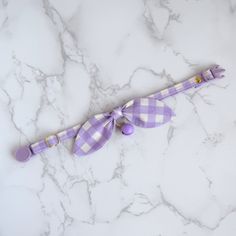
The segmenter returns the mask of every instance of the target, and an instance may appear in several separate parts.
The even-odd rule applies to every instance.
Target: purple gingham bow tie
[[[143,98],[138,98],[130,101],[123,106],[117,108],[112,111],[113,112],[96,115],[83,124],[82,126],[79,124],[55,134],[49,136],[34,143],[21,147],[16,150],[16,159],[20,161],[27,161],[33,156],[40,153],[49,148],[67,140],[76,137],[73,149],[74,153],[80,155],[85,155],[93,152],[101,148],[108,140],[111,136],[114,128],[121,118],[126,119],[129,123],[125,122],[121,127],[122,133],[127,135],[132,133],[133,125],[145,128],[157,127],[171,120],[171,119],[174,114],[171,109],[164,104],[161,100],[191,88],[195,88],[204,84],[211,80],[224,77],[223,75],[224,69],[217,65],[213,65],[213,66],[182,82],[176,84],[168,88],[166,88],[147,97]]]
[[[127,119],[130,123],[140,127],[146,128],[150,128],[157,127],[169,121],[174,114],[172,110],[161,101],[154,98],[148,97],[143,98],[138,98],[127,102],[124,106],[116,108],[112,112],[99,114],[94,116],[84,123],[80,129],[76,137],[73,152],[80,156],[84,155],[89,154],[101,148],[110,138],[112,134],[115,124],[118,119],[123,118]]]

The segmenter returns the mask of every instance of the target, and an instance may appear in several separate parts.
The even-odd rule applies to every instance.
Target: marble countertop
[[[131,236],[236,236],[236,82],[235,78],[236,72],[236,0],[182,0],[178,1],[170,0],[20,0],[0,0],[0,236]],[[197,72],[215,63],[222,65],[226,70],[224,79],[211,82],[206,86],[193,89],[165,100],[177,114],[175,121],[155,129],[136,129],[132,137],[122,136],[117,130],[104,148],[91,155],[81,158],[71,154],[72,140],[47,151],[25,163],[19,163],[12,157],[16,147],[35,141],[45,136],[84,121],[93,114],[102,112],[121,104],[131,98],[146,95],[188,78]]]

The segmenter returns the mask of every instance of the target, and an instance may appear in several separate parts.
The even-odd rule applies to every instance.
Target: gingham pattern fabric
[[[150,128],[157,127],[169,121],[174,114],[171,109],[162,102],[154,98],[150,98],[138,98],[130,101],[123,106],[115,109],[110,113],[106,113],[97,115],[88,120],[85,124],[81,126],[77,135],[74,146],[73,152],[80,156],[86,155],[91,153],[101,148],[110,138],[116,122],[119,118],[125,118],[131,123],[137,126],[145,128]]]
[[[171,87],[164,89],[149,96],[157,99],[160,100],[164,99],[168,97],[187,90],[191,88],[200,86],[206,82],[217,78],[222,78],[225,76],[222,74],[225,70],[218,65],[213,65],[212,67],[204,71],[203,71],[196,75],[191,78],[184,81],[176,84]],[[199,79],[201,80],[196,80]]]
[[[114,109],[113,113],[106,113],[95,116],[87,121],[82,127],[78,125],[50,136],[28,146],[29,147],[33,155],[37,154],[52,146],[56,145],[60,142],[73,138],[77,136],[74,148],[74,152],[80,155],[84,155],[95,151],[102,147],[111,136],[116,120],[124,116],[132,123],[138,126],[146,128],[152,127],[156,127],[169,121],[173,114],[171,110],[159,101],[180,92],[182,92],[188,89],[199,86],[210,80],[224,77],[223,73],[225,70],[216,64],[208,69],[187,80],[186,80],[168,88],[164,89],[145,98],[136,99],[132,100],[120,108]]]
[[[60,132],[54,135],[51,135],[46,138],[34,143],[30,145],[30,148],[32,152],[32,154],[37,154],[52,146],[54,146],[58,144],[60,142],[66,141],[68,139],[74,138],[77,134],[80,127],[80,125],[76,125],[66,130]]]

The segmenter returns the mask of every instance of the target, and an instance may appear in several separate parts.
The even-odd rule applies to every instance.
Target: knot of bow
[[[128,102],[124,105],[120,107],[115,108],[112,112],[99,114],[94,116],[84,123],[79,130],[74,143],[73,152],[78,155],[81,156],[89,154],[101,148],[110,138],[114,129],[116,121],[120,118],[125,118],[132,124],[136,126],[146,128],[150,128],[157,127],[171,120],[171,119],[174,114],[172,110],[161,101],[150,97],[144,98],[139,98],[132,100]]]

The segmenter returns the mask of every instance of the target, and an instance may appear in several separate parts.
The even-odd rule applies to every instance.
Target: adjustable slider
[[[48,148],[50,148],[59,144],[60,141],[58,136],[56,135],[51,135],[49,136],[48,136],[44,139],[45,143],[46,144]]]

